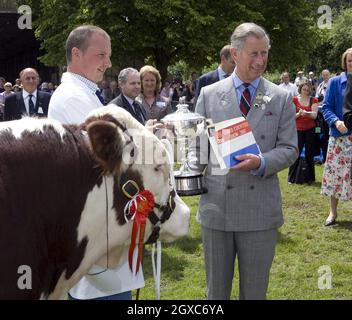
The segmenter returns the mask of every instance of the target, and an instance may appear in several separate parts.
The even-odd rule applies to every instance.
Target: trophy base
[[[174,174],[176,186],[176,190],[179,196],[192,196],[207,193],[207,189],[202,185],[204,185],[203,176],[202,174],[193,173],[176,171]]]

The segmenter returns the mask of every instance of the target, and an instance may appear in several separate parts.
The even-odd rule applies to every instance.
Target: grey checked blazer
[[[291,95],[283,89],[265,79],[261,78],[256,94],[260,92],[272,99],[263,108],[252,105],[247,117],[252,129],[255,138],[265,160],[265,173],[263,177],[253,175],[249,172],[231,172],[220,170],[213,151],[206,148],[192,147],[190,153],[190,158],[196,159],[193,168],[203,170],[206,166],[205,181],[208,193],[201,196],[197,216],[198,220],[203,226],[214,229],[226,231],[246,231],[267,230],[280,227],[283,223],[281,196],[277,172],[291,165],[298,158],[297,137],[295,118],[295,109],[293,105]],[[203,88],[198,99],[195,112],[212,119],[214,123],[241,116],[232,77],[223,80]],[[208,165],[201,165],[199,160],[203,157],[208,158]]]

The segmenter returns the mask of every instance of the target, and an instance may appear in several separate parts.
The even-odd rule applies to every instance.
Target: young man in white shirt
[[[53,118],[65,124],[72,123],[78,124],[83,122],[90,111],[103,106],[99,94],[97,82],[102,81],[106,69],[111,68],[111,43],[109,35],[102,29],[94,26],[87,25],[78,27],[71,32],[66,41],[66,56],[68,65],[67,72],[63,74],[61,84],[55,91],[50,102],[48,118]],[[130,271],[127,258],[125,262],[113,269],[107,269],[98,265],[94,265],[84,277],[70,290],[69,295],[70,299],[121,300],[132,300],[132,295],[131,290],[137,289],[144,286],[144,280],[142,270],[136,275]],[[123,251],[122,255],[126,254],[128,247]]]

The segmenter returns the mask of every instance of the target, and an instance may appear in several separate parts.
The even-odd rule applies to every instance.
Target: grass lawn
[[[340,202],[339,207],[338,225],[327,227],[323,225],[328,213],[329,199],[320,195],[320,184],[323,167],[317,164],[316,169],[316,177],[318,182],[312,185],[288,185],[286,181],[287,169],[279,174],[282,192],[285,223],[280,229],[279,240],[276,250],[276,255],[273,263],[267,297],[269,299],[352,299],[352,204],[348,202]],[[205,300],[205,274],[200,229],[195,217],[199,197],[185,197],[184,199],[191,209],[191,224],[189,236],[170,244],[162,244],[161,299],[180,300]],[[140,292],[140,299],[155,299],[154,283],[150,256],[144,259],[144,270],[146,285]],[[238,299],[238,272],[236,267],[235,277],[232,294],[233,299]],[[330,289],[327,271],[332,271]]]

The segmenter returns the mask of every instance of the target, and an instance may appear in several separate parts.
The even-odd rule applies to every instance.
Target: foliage
[[[218,61],[218,54],[223,45],[229,42],[230,35],[238,24],[247,21],[253,21],[263,26],[271,36],[272,45],[269,70],[285,69],[290,65],[300,65],[305,62],[316,40],[316,31],[314,25],[318,0],[307,1],[298,0],[293,3],[285,0],[264,1],[264,0],[241,1],[187,0],[121,0],[117,1],[95,0],[26,0],[22,2],[31,5],[35,20],[36,35],[41,42],[41,46],[44,51],[41,61],[48,65],[65,65],[64,43],[68,34],[75,26],[85,23],[91,23],[102,27],[111,35],[113,52],[112,59],[115,66],[123,67],[143,63],[146,59],[157,67],[164,79],[167,73],[167,67],[181,60],[197,72]],[[300,41],[305,38],[304,47]]]
[[[352,48],[352,30],[350,26],[352,25],[352,9],[346,9],[342,11],[341,10],[340,14],[334,22],[332,29],[330,34],[329,41],[332,47],[330,51],[332,56],[335,60],[340,66],[341,57],[344,51],[348,48]]]
[[[351,1],[327,1],[330,3],[333,13],[332,28],[328,29],[320,30],[319,35],[320,40],[316,45],[310,56],[311,65],[313,70],[321,70],[325,68],[331,69],[329,71],[336,72],[341,71],[341,56],[346,49],[352,47],[352,31],[350,27],[352,20],[352,9],[350,8],[345,9],[346,7]]]
[[[267,298],[272,300],[277,299],[303,300],[328,299],[352,299],[352,294],[350,288],[350,275],[352,271],[352,254],[350,249],[352,241],[352,212],[350,202],[339,202],[339,209],[338,224],[332,227],[327,227],[323,225],[328,213],[329,199],[320,195],[320,182],[309,185],[287,185],[287,169],[279,173],[282,194],[285,225],[280,229],[278,244],[276,248],[276,255],[272,266]],[[191,224],[190,235],[171,244],[163,244],[161,283],[161,299],[181,300],[179,299],[200,300],[205,299],[205,272],[200,227],[195,218],[199,197],[184,197],[191,209]],[[146,282],[145,288],[141,290],[140,298],[148,300],[155,299],[154,286],[150,256],[144,259],[144,270]],[[332,274],[331,289],[319,288],[319,284],[323,284],[321,269],[327,266],[331,268]],[[236,266],[232,295],[232,299],[238,299],[238,270]],[[321,181],[323,166],[316,166],[316,175],[317,181]]]
[[[183,81],[190,79],[191,75],[191,74],[193,71],[189,65],[185,62],[182,59],[171,66],[168,67],[168,74],[172,75],[174,77],[181,77]]]
[[[266,72],[264,75],[265,78],[270,81],[274,83],[279,84],[281,81],[281,73],[278,71],[274,71],[276,72]],[[293,77],[293,74],[290,76]]]
[[[270,51],[268,70],[273,71],[277,70],[281,71],[299,67],[306,64],[308,59],[309,54],[316,42],[318,29],[315,24],[315,19],[317,19],[317,9],[320,1],[272,1],[266,3],[261,8],[261,13],[266,18],[263,24],[271,38],[272,47]]]

